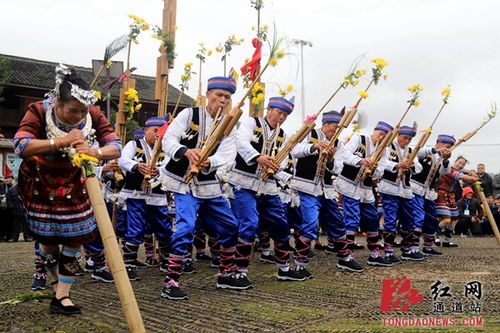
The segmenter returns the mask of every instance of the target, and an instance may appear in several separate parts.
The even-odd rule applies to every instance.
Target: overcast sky
[[[354,59],[361,55],[367,56],[359,67],[369,68],[371,58],[382,57],[390,63],[384,71],[390,75],[388,79],[369,91],[370,95],[359,108],[368,116],[368,124],[364,131],[368,133],[378,120],[397,123],[410,93],[405,89],[416,82],[423,86],[421,106],[412,110],[404,123],[410,124],[416,120],[421,129],[429,126],[441,103],[440,91],[449,84],[452,89],[451,100],[433,129],[432,142],[439,133],[454,134],[457,138],[479,125],[490,108],[490,103],[495,100],[500,104],[500,2],[493,0],[421,0],[417,1],[403,0],[265,0],[261,16],[262,24],[276,25],[279,35],[291,39],[303,39],[313,43],[313,47],[304,47],[305,91],[306,114],[314,113],[338,85]],[[4,15],[0,23],[0,53],[91,67],[91,59],[101,59],[107,43],[128,31],[130,20],[126,14],[134,14],[153,24],[161,24],[163,0],[53,0],[47,1],[18,0],[2,2],[0,9]],[[229,59],[229,67],[239,68],[253,52],[250,41],[254,34],[250,27],[256,24],[256,11],[250,7],[250,0],[178,0],[176,43],[178,56],[170,77],[170,84],[178,85],[184,62],[195,62],[199,41],[212,49],[232,34],[247,40],[241,45],[235,47]],[[290,134],[297,129],[301,122],[300,77],[300,49],[291,43],[287,50],[291,54],[263,76],[267,86],[266,98],[277,94],[278,87],[291,84],[295,87],[296,109],[287,121],[285,128]],[[500,119],[495,119],[456,152],[466,154],[473,166],[482,161],[489,172],[500,173]],[[138,68],[137,73],[154,76],[159,42],[152,39],[149,32],[143,32],[139,37],[140,44],[132,47],[132,65]],[[358,92],[367,82],[361,82],[360,86],[341,91],[328,108],[335,109],[354,104]],[[210,76],[221,75],[223,70],[220,54],[214,53],[207,61],[203,71],[203,85]],[[188,94],[196,96],[198,78],[194,76]],[[235,99],[241,96],[243,90],[240,83]],[[114,60],[125,60],[124,51]]]

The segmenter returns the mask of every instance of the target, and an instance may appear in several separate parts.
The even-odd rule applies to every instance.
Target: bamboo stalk
[[[90,85],[90,87],[93,87],[102,71],[105,67],[105,64],[101,65],[97,73],[93,79]]]
[[[177,99],[174,109],[172,113],[171,118],[175,118],[175,116],[177,112],[180,102],[181,99],[184,94],[184,92],[182,89]]]
[[[129,330],[134,333],[138,332],[146,332],[138,305],[127,273],[113,227],[110,220],[103,197],[101,187],[98,179],[94,177],[86,178],[85,184],[99,229],[104,246],[106,258],[113,276],[118,295]]]

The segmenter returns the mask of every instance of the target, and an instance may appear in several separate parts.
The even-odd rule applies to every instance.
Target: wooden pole
[[[94,177],[89,177],[85,182],[86,187],[96,219],[101,237],[104,245],[106,259],[110,267],[122,308],[129,330],[134,333],[139,333],[146,332],[138,305],[130,282],[128,276],[116,237],[104,200],[99,180]]]
[[[494,218],[482,188],[475,183],[473,183],[473,186],[479,197],[485,211],[486,211],[489,222],[496,238],[498,245],[500,245],[500,233],[497,226]]]

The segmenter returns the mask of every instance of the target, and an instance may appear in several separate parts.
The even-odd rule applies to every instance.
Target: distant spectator
[[[500,225],[500,195],[497,195],[497,196],[494,200],[492,196],[488,196],[487,199],[488,203],[494,219],[497,226],[498,228]],[[493,233],[487,214],[486,215],[486,210],[484,210],[482,223],[481,224],[481,228],[483,235],[489,235],[493,234]]]
[[[7,203],[7,193],[9,188],[5,182],[5,178],[2,176],[0,176],[0,241],[4,241],[8,239],[9,233],[11,220]]]
[[[17,185],[14,185],[8,190],[7,195],[7,204],[11,215],[11,219],[10,228],[8,235],[8,242],[17,242],[19,238],[20,233],[23,232],[23,237],[25,241],[32,241],[33,239],[29,231],[23,206],[18,196],[18,192]]]
[[[493,177],[493,194],[496,199],[500,194],[500,172]]]
[[[465,187],[463,190],[462,197],[457,203],[459,211],[460,217],[459,221],[456,227],[456,233],[466,234],[469,230],[473,235],[481,235],[481,229],[479,223],[481,219],[483,210],[482,209],[479,201],[475,197],[474,190],[470,187]]]
[[[485,168],[484,164],[478,164],[477,167],[477,175],[482,183],[482,184],[484,191],[485,196],[488,196],[493,195],[493,180],[491,176],[485,172]]]

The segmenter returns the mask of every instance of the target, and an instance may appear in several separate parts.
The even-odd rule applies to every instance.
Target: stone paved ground
[[[322,253],[309,266],[316,278],[300,283],[289,283],[277,282],[275,278],[276,269],[271,265],[258,262],[256,253],[252,263],[250,277],[257,288],[241,292],[217,290],[215,286],[215,269],[209,268],[207,263],[196,263],[199,273],[181,278],[184,288],[190,297],[189,301],[174,302],[159,298],[163,275],[156,267],[140,270],[141,281],[132,283],[148,332],[389,332],[418,332],[430,329],[422,327],[412,328],[383,326],[383,320],[388,319],[442,317],[455,319],[455,326],[450,329],[435,326],[434,331],[475,331],[500,332],[500,248],[493,237],[456,239],[460,248],[444,249],[446,256],[441,258],[431,258],[424,262],[407,262],[392,268],[377,268],[367,267],[363,274],[345,273],[335,268],[336,257]],[[106,284],[92,280],[88,275],[77,278],[72,292],[73,300],[83,308],[82,316],[70,317],[50,315],[48,310],[50,299],[33,300],[15,304],[4,304],[11,299],[28,295],[32,277],[33,243],[0,243],[0,303],[0,332],[126,332],[127,330],[113,284]],[[383,280],[399,276],[409,276],[412,284],[427,299],[409,308],[407,312],[381,312],[380,307]],[[483,288],[480,313],[471,313],[468,307],[462,314],[450,313],[453,301],[468,305],[474,300],[463,296],[464,284],[473,280],[481,281]],[[440,279],[442,286],[449,286],[452,297],[442,299],[446,308],[444,315],[434,312],[430,291],[431,285]],[[482,328],[465,328],[462,321],[472,317],[483,319]],[[366,251],[358,251],[357,256],[361,263],[366,263]]]

